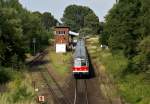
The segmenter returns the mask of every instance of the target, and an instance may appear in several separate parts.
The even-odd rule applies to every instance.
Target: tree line
[[[0,0],[0,66],[7,67],[12,67],[17,68],[21,66],[24,62],[26,57],[25,54],[28,53],[34,54],[33,53],[33,38],[36,39],[36,52],[38,52],[44,49],[49,43],[49,39],[51,39],[53,35],[52,34],[52,27],[56,25],[58,21],[48,12],[43,13],[37,12],[31,12],[24,8],[23,7],[19,2],[18,0]]]
[[[93,11],[93,10],[88,7],[84,6],[74,5],[70,5],[67,7],[66,8],[63,15],[62,19],[61,19],[64,25],[66,25],[70,27],[72,31],[79,32],[84,35],[97,34],[99,33],[100,29],[100,24],[98,16],[96,16],[96,15]]]
[[[110,48],[112,52],[121,51],[122,51],[124,55],[128,58],[129,62],[128,69],[125,71],[128,72],[135,72],[133,73],[148,72],[150,69],[150,19],[149,21],[150,15],[150,7],[149,9],[150,1],[148,0],[119,0],[118,3],[115,4],[106,17],[106,20],[104,24],[104,29],[100,39],[102,44],[108,45]]]

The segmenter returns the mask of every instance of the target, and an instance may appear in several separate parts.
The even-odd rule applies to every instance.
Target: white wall
[[[66,44],[56,44],[56,53],[66,53]]]

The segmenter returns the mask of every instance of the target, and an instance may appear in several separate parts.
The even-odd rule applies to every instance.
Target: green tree
[[[150,25],[149,27],[150,23],[150,19],[149,21],[150,15],[150,7],[149,9],[150,1],[148,0],[142,0],[141,3],[141,16],[139,17],[140,19],[140,23],[141,25],[139,33],[140,32],[141,33],[141,37],[140,38],[142,39],[147,36],[150,35]]]
[[[25,14],[24,16],[22,24],[23,23],[24,40],[25,40],[27,45],[25,46],[28,48],[26,48],[28,52],[32,52],[33,54],[33,38],[36,38],[36,51],[38,52],[44,49],[49,43],[50,38],[53,38],[52,27],[56,25],[57,21],[51,14],[52,13],[45,12],[47,13],[41,14],[40,12],[36,12],[32,13],[26,12],[27,13],[25,17]],[[30,24],[30,28],[29,26]],[[31,39],[28,39],[29,38]]]
[[[100,26],[99,19],[94,13],[89,13],[91,14],[86,15],[84,19],[84,26],[91,29],[93,32],[91,33],[96,34],[97,34],[99,30]]]
[[[88,23],[88,27],[94,26],[93,29],[95,26],[96,31],[97,29],[97,24],[99,24],[99,21],[97,17],[93,11],[89,8],[85,6],[71,5],[67,7],[66,8],[63,15],[62,21],[64,25],[70,26],[71,30],[78,32],[79,32],[79,30],[85,27],[86,27],[86,26]]]
[[[51,28],[51,27],[56,26],[57,22],[57,21],[51,14],[51,13],[46,12],[42,14],[42,18],[41,16],[43,26],[48,30],[52,29]]]
[[[111,9],[106,17],[106,21],[104,27],[104,31],[102,35],[101,40],[104,42],[102,43],[108,44],[112,51],[122,50],[129,60],[129,64],[128,71],[132,71],[136,72],[149,70],[149,51],[150,29],[149,24],[150,26],[150,19],[149,21],[150,15],[150,11],[149,4],[150,6],[150,1],[146,0],[140,1],[142,0],[121,0],[115,5],[114,5],[112,9]]]
[[[135,68],[137,72],[138,70],[138,72],[150,70],[150,60],[149,62],[150,58],[150,36],[148,36],[144,38],[139,44],[137,50],[139,51],[138,55],[137,55],[133,58],[133,62],[134,70]]]
[[[136,52],[136,44],[138,44],[138,37],[140,36],[139,29],[140,21],[138,17],[140,16],[140,9],[141,5],[140,1],[136,0],[132,1],[128,0],[124,1],[122,0],[112,8],[109,13],[106,17],[106,22],[104,32],[104,34],[107,34],[108,42],[108,43],[112,50],[123,50],[125,55],[129,57],[135,54]]]
[[[22,35],[21,21],[18,17],[17,11],[11,8],[9,9],[8,9],[5,8],[0,10],[0,18],[1,16],[0,20],[1,36],[0,35],[1,41],[0,39],[1,43],[2,47],[3,45],[3,50],[2,54],[4,55],[3,57],[4,59],[2,64],[5,65],[9,65],[10,61],[10,59],[15,53],[18,54],[19,59],[23,60],[24,58],[24,50],[22,46],[23,46],[23,42],[21,41],[23,34]]]
[[[86,27],[86,28],[79,29],[81,30],[79,32],[81,37],[87,36],[88,35],[93,34],[93,30],[90,28]]]
[[[52,38],[52,30],[51,28],[55,25],[57,21],[51,14],[47,12],[43,14],[38,12],[30,12],[22,7],[18,0],[0,0],[0,65],[10,67],[20,67],[20,66],[24,61],[25,57],[25,53],[33,53],[33,38],[36,38],[36,52],[38,52],[44,49],[49,43],[49,39]]]
[[[1,67],[0,68],[0,84],[4,84],[11,80],[11,76],[8,69]]]
[[[47,37],[48,32],[45,30],[41,22],[41,18],[35,14],[30,13],[28,14],[25,16],[24,16],[23,20],[22,24],[23,22],[23,34],[24,34],[23,38],[26,44],[26,51],[28,52],[32,52],[33,54],[33,38],[37,39],[36,40],[36,50],[37,52],[43,49],[42,47],[46,44],[42,44],[44,43],[48,43],[49,37]],[[46,40],[43,40],[43,37],[46,37]]]

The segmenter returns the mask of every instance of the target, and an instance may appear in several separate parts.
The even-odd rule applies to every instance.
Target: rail
[[[49,71],[50,70],[46,67],[47,70],[44,71],[40,69],[39,72],[40,70],[41,75],[45,82],[48,88],[49,92],[49,93],[53,98],[56,103],[57,104],[71,104],[68,98],[65,96],[63,91],[55,79],[51,74]],[[46,50],[44,51],[34,58],[31,62],[27,63],[31,68],[35,65],[37,65],[39,60],[42,60],[44,57],[48,52]],[[49,83],[48,79],[46,78],[44,74],[45,72],[49,75],[49,79],[51,79],[51,80],[55,86],[55,88],[50,84]]]
[[[79,79],[81,80],[77,79],[76,78],[75,84],[75,88],[74,99],[74,103],[72,104],[88,104],[88,96],[87,87],[87,83],[85,79]]]

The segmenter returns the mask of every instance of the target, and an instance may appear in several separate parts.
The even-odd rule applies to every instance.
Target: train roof
[[[87,56],[86,57],[86,52],[85,43],[83,39],[82,39],[78,40],[75,50],[74,57],[75,58],[86,58]]]

